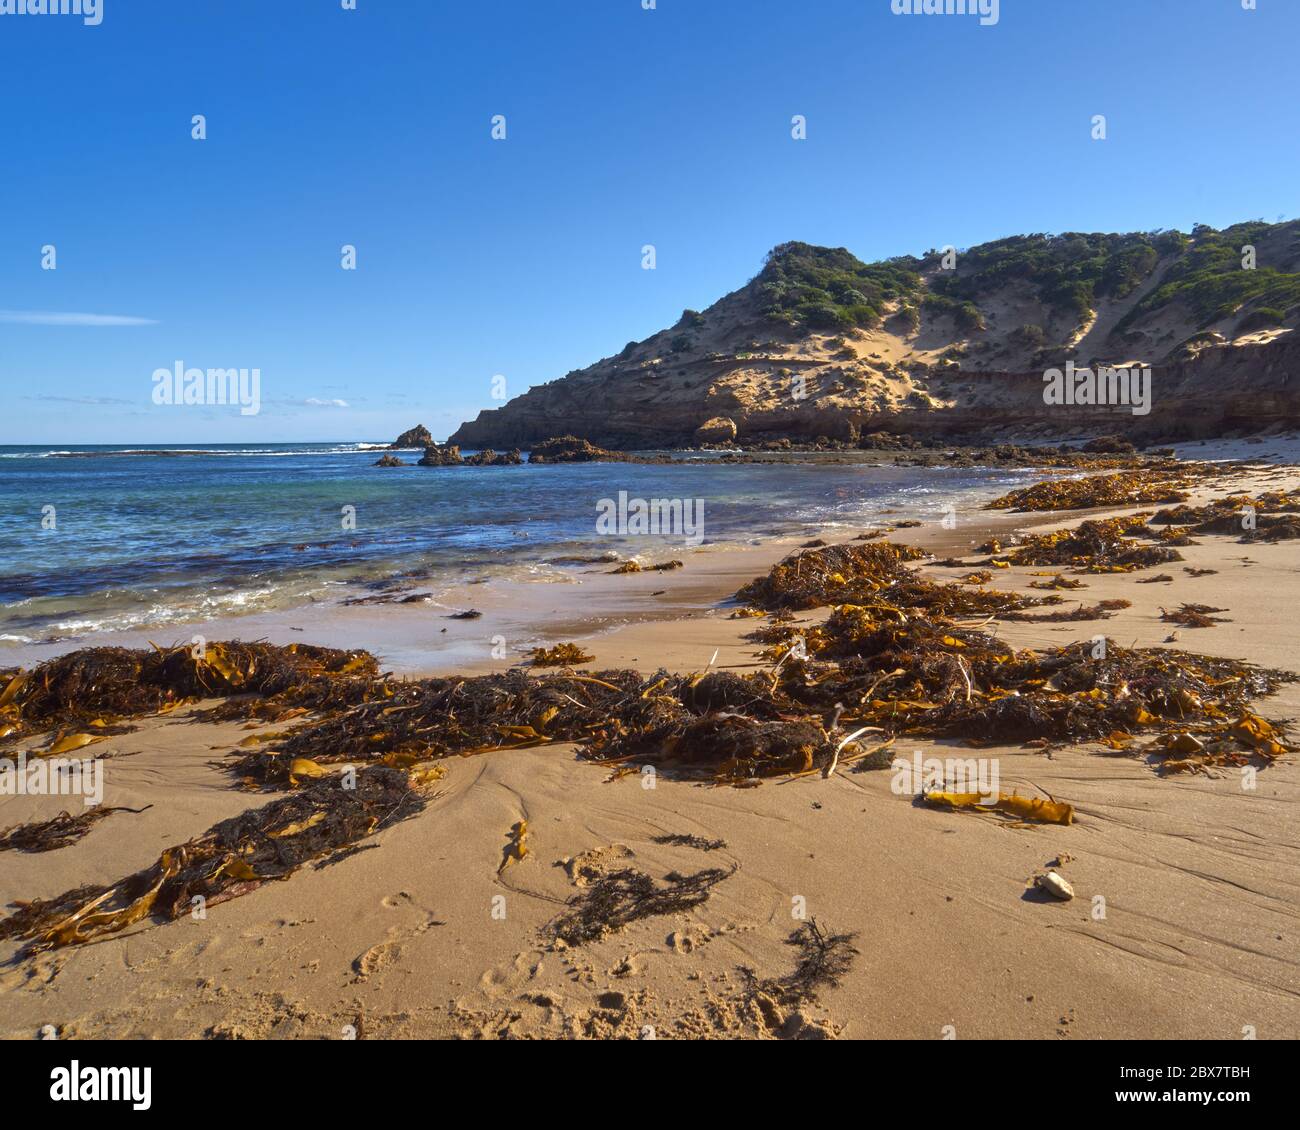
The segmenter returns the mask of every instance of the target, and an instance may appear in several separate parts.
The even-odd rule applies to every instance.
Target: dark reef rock
[[[545,440],[531,448],[528,460],[533,463],[565,463],[603,461],[627,461],[624,453],[611,451],[595,446],[588,441],[571,435],[565,435]]]
[[[425,426],[420,424],[402,433],[390,446],[390,450],[426,448],[436,444],[431,434]]]
[[[450,444],[446,445],[429,444],[426,448],[423,456],[418,462],[418,466],[458,466],[463,464],[459,446]]]
[[[466,465],[483,466],[494,466],[519,465],[523,462],[520,450],[516,448],[504,453],[496,453],[490,448],[486,448],[465,459]]]

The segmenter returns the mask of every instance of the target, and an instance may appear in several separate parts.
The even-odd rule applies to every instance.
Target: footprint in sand
[[[399,961],[405,943],[445,923],[427,911],[421,911],[422,920],[411,926],[391,926],[387,929],[385,940],[373,945],[352,961],[353,983],[364,983],[371,977],[388,969]],[[401,892],[396,895],[386,896],[380,900],[381,906],[390,909],[416,909],[413,898],[408,892]]]
[[[403,951],[400,943],[395,940],[388,940],[372,946],[353,960],[352,967],[354,974],[353,983],[364,983],[399,960]]]
[[[689,928],[675,931],[668,936],[666,940],[669,947],[678,954],[689,954],[709,940],[711,936],[710,931],[703,927],[694,926]]]
[[[635,853],[625,845],[618,842],[586,851],[572,857],[566,857],[558,861],[557,865],[564,868],[571,882],[577,887],[586,887],[597,881],[611,870],[615,870],[621,862],[633,857]]]
[[[527,951],[516,954],[509,968],[498,967],[485,970],[480,976],[478,982],[479,989],[490,998],[496,998],[505,993],[516,993],[529,983],[534,981],[542,974],[544,955],[541,951]]]

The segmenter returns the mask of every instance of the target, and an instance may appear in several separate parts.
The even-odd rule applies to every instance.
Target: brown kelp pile
[[[246,694],[268,697],[290,695],[311,706],[318,696],[329,696],[339,678],[375,679],[379,672],[374,658],[365,652],[349,652],[301,644],[287,646],[233,642],[150,650],[102,647],[74,651],[43,664],[31,672],[9,672],[0,692],[0,739],[46,730],[55,724],[70,728],[103,725],[131,717],[154,713],[204,698]]]
[[[876,591],[889,593],[889,602],[839,605],[821,625],[778,625],[764,630],[764,641],[785,656],[773,679],[773,694],[826,715],[837,706],[839,727],[873,726],[883,733],[964,738],[978,742],[1108,740],[1119,734],[1177,735],[1191,725],[1211,727],[1240,756],[1259,755],[1270,761],[1283,747],[1243,740],[1242,719],[1254,718],[1249,704],[1295,676],[1229,660],[1155,648],[1129,649],[1110,642],[1082,642],[1044,651],[1016,651],[983,627],[961,622],[922,586],[919,601],[908,603],[909,587],[896,583]],[[1096,531],[1066,532],[1027,547],[1030,557],[1043,551],[1056,562],[1083,560],[1100,549],[1111,563],[1129,564],[1129,549],[1112,543],[1123,526]],[[774,607],[807,606],[805,577],[818,569],[795,571],[785,562],[761,582],[746,587],[745,598]]]
[[[1210,627],[1218,623],[1229,622],[1225,619],[1212,614],[1228,610],[1207,605],[1195,603],[1182,603],[1178,609],[1171,610],[1161,609],[1161,620],[1195,628]]]
[[[753,580],[738,592],[738,599],[766,609],[806,609],[864,597],[903,577],[902,563],[925,558],[925,553],[913,547],[881,542],[868,545],[837,545],[813,552],[798,552],[790,555],[774,566],[767,576]]]
[[[1007,553],[1004,559],[1017,566],[1048,566],[1069,567],[1075,573],[1115,573],[1132,571],[1171,561],[1182,560],[1182,556],[1146,523],[1147,513],[1128,517],[1085,521],[1076,527],[1039,534],[1026,535],[1021,545]]]
[[[326,859],[364,838],[423,809],[433,781],[440,775],[440,767],[404,770],[376,766],[360,769],[351,780],[320,779],[271,803],[215,825],[203,835],[164,851],[153,865],[110,885],[80,887],[48,900],[15,903],[16,912],[0,923],[0,938],[25,938],[27,953],[91,941],[150,919],[169,920],[247,893],[267,881],[286,878],[306,862]]]
[[[669,571],[679,569],[685,565],[682,561],[676,559],[644,566],[633,559],[623,563],[609,572],[613,574],[625,574],[652,571]]]
[[[1300,537],[1300,497],[1281,491],[1265,491],[1256,496],[1237,494],[1197,507],[1183,505],[1158,511],[1151,519],[1151,523],[1181,528],[1184,533],[1238,535],[1241,542],[1287,540]]]
[[[531,747],[555,742],[586,740],[613,716],[642,703],[646,682],[637,672],[623,671],[587,675],[564,672],[534,677],[519,669],[481,676],[380,681],[368,701],[323,714],[265,743],[265,747],[241,756],[232,770],[251,784],[287,781],[292,762],[306,758],[322,765],[344,762],[401,765],[425,759]]]
[[[738,599],[767,610],[804,610],[828,605],[853,604],[891,609],[902,619],[907,608],[922,608],[947,615],[982,615],[1010,608],[1018,609],[1052,601],[992,590],[980,590],[956,584],[938,584],[908,569],[905,563],[926,557],[921,550],[890,542],[875,542],[868,544],[846,544],[792,554],[774,566],[767,576],[753,580],[736,593]]]
[[[541,647],[534,648],[531,657],[532,666],[566,666],[579,665],[591,662],[595,657],[574,643],[562,643],[549,648]]]
[[[1193,465],[1175,463],[1171,466],[1078,478],[1052,479],[1014,490],[986,504],[986,509],[1006,509],[1022,512],[1048,511],[1100,507],[1118,507],[1169,502],[1185,502],[1189,497],[1186,490]]]

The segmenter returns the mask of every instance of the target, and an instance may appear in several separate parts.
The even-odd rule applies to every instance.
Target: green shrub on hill
[[[1011,237],[976,246],[961,254],[957,272],[935,276],[931,289],[950,298],[978,302],[982,296],[1016,282],[1027,284],[1047,306],[1079,323],[1088,317],[1100,297],[1121,298],[1132,292],[1154,269],[1162,255],[1176,251],[1184,238],[1178,233],[1066,233],[1059,235],[1035,234]]]
[[[1243,247],[1257,245],[1273,226],[1259,220],[1235,225],[1220,231],[1199,224],[1194,230],[1193,242],[1165,274],[1160,286],[1135,307],[1118,327],[1121,332],[1138,319],[1173,302],[1184,303],[1202,327],[1229,317],[1244,305],[1252,302],[1284,311],[1300,303],[1300,273],[1290,273],[1264,266],[1248,269],[1243,267]]]
[[[968,336],[986,329],[981,303],[1017,284],[1038,298],[1052,313],[1076,326],[1084,324],[1101,301],[1122,299],[1158,282],[1115,327],[1118,338],[1131,333],[1136,321],[1178,302],[1203,328],[1245,309],[1251,329],[1276,324],[1300,307],[1300,274],[1263,266],[1250,270],[1242,269],[1242,246],[1261,243],[1275,229],[1261,221],[1236,225],[1221,232],[1200,224],[1190,235],[1181,232],[1029,234],[991,241],[960,252],[956,271],[941,271],[941,251],[865,264],[844,248],[822,248],[795,241],[774,247],[751,288],[767,321],[788,330],[838,333],[878,327],[888,309],[912,332],[919,328],[922,310],[931,317],[950,317],[958,331]],[[687,310],[682,322],[694,324]],[[1157,278],[1162,263],[1169,264]]]
[[[975,304],[970,301],[961,301],[941,293],[931,293],[925,297],[922,304],[925,310],[935,317],[948,316],[952,317],[957,328],[964,333],[977,332],[985,329],[984,317]]]
[[[880,323],[880,309],[889,301],[919,294],[921,286],[917,260],[908,257],[865,265],[845,249],[820,248],[792,241],[774,248],[756,282],[765,315],[773,323],[824,330],[871,328]]]

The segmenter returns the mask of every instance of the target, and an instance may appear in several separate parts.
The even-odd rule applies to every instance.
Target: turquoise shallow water
[[[399,575],[446,583],[505,572],[563,569],[556,557],[607,552],[656,555],[689,544],[679,529],[648,536],[604,535],[596,527],[602,498],[699,500],[704,544],[738,543],[835,523],[854,528],[893,518],[936,520],[947,505],[1023,482],[1025,472],[832,464],[707,464],[684,457],[671,464],[600,464],[470,468],[374,468],[378,445],[321,443],[273,446],[225,445],[142,451],[100,447],[62,448],[0,447],[0,644],[274,608],[351,595]]]

